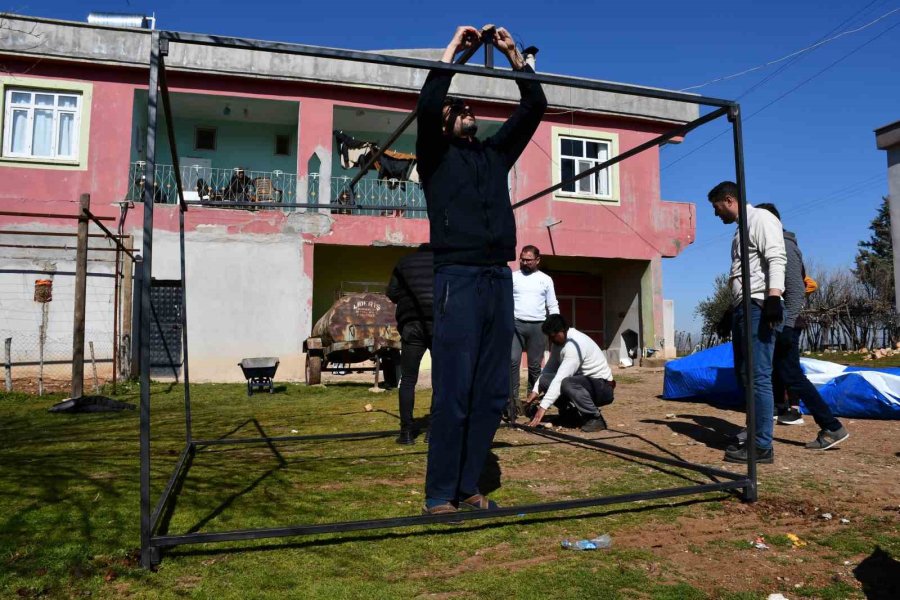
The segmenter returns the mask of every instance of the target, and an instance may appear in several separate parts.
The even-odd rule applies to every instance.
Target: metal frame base
[[[604,451],[620,458],[638,458],[669,466],[686,469],[709,476],[714,481],[710,483],[580,499],[503,507],[487,511],[462,511],[457,513],[436,515],[417,515],[366,520],[342,521],[328,523],[292,525],[264,528],[181,534],[150,534],[149,566],[159,564],[164,549],[185,545],[228,542],[394,528],[515,517],[519,518],[540,513],[561,511],[723,491],[741,491],[744,497],[752,482],[746,475],[733,473],[713,467],[626,448],[598,439],[584,438],[551,430],[512,424],[504,427],[529,433],[561,442],[574,443],[587,448]],[[153,533],[159,528],[162,516],[176,496],[174,492],[186,478],[198,448],[212,446],[331,440],[376,438],[396,436],[397,429],[348,433],[228,439],[194,440],[186,445],[152,515],[151,526]]]

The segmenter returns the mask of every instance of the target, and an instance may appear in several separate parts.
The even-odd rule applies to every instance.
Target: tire
[[[306,385],[317,385],[321,383],[322,357],[314,355],[307,354],[306,361]]]

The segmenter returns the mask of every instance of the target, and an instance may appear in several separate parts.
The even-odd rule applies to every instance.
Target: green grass
[[[846,365],[867,367],[872,368],[895,367],[900,366],[900,353],[893,356],[887,356],[879,359],[865,360],[870,353],[850,352],[845,352],[840,351],[832,353],[816,352],[803,355],[817,359]]]
[[[412,598],[433,596],[469,599],[566,597],[571,598],[707,598],[683,575],[648,550],[616,547],[617,532],[675,522],[680,516],[721,514],[722,495],[709,495],[698,502],[676,499],[464,524],[178,547],[166,553],[156,573],[138,567],[139,513],[138,411],[63,416],[45,411],[63,395],[36,397],[16,393],[0,396],[0,597],[181,598]],[[291,442],[205,446],[197,451],[165,529],[170,533],[204,532],[413,515],[421,510],[427,445],[397,446],[392,435],[359,440]],[[367,383],[321,387],[287,385],[279,394],[246,396],[244,385],[203,384],[191,387],[195,440],[359,431],[397,430],[396,393],[370,394]],[[492,499],[510,505],[682,486],[697,475],[666,467],[666,472],[546,438],[500,431],[487,470]],[[152,390],[152,504],[156,502],[184,447],[183,388],[154,383]],[[575,552],[560,549],[559,541],[568,537],[590,537],[609,532],[615,541],[609,551]],[[137,385],[120,386],[119,399],[138,403]],[[746,552],[747,541],[723,542],[722,552]],[[897,539],[883,533],[880,546],[897,555]],[[708,597],[750,598],[739,590],[723,590]],[[873,522],[865,543],[872,549],[881,524]],[[420,415],[430,400],[427,390],[417,395]],[[825,538],[820,541],[840,554],[839,539]],[[656,564],[665,576],[648,574],[645,565]],[[714,542],[691,551],[717,551]]]

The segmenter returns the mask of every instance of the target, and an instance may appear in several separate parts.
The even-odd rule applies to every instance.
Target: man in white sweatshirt
[[[774,405],[772,387],[772,362],[776,336],[783,326],[784,306],[781,296],[784,290],[786,255],[781,223],[773,214],[747,204],[748,256],[751,297],[750,315],[745,315],[742,302],[742,278],[740,248],[740,230],[736,229],[732,242],[730,280],[732,294],[731,329],[735,368],[739,384],[747,381],[744,332],[745,319],[750,318],[753,372],[749,375],[753,381],[756,434],[753,442],[727,447],[724,460],[728,462],[747,462],[749,451],[755,450],[757,463],[772,463],[774,458],[772,445]],[[726,224],[737,223],[739,214],[739,191],[735,182],[725,181],[714,187],[707,195],[716,215]]]
[[[541,372],[541,364],[546,344],[546,338],[540,328],[548,315],[559,314],[559,306],[555,293],[553,281],[550,276],[540,270],[541,253],[539,249],[532,245],[527,245],[522,248],[520,255],[520,269],[512,273],[513,289],[515,332],[512,343],[510,370],[510,395],[507,418],[514,420],[516,414],[521,411],[519,396],[520,372],[522,353],[526,351],[528,371],[528,390],[534,386]]]
[[[581,430],[587,432],[599,431],[608,428],[598,408],[612,403],[614,396],[615,382],[602,350],[590,337],[569,326],[562,315],[555,314],[549,316],[541,327],[552,343],[550,356],[526,403],[532,408],[542,393],[542,399],[528,425],[534,427],[540,423],[547,410],[557,402],[561,414],[574,411],[582,418]]]

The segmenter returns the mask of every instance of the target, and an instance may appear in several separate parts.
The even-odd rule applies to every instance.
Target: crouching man
[[[581,431],[592,432],[606,429],[607,425],[600,411],[600,407],[610,404],[614,398],[615,382],[603,352],[591,338],[569,326],[562,314],[549,315],[542,325],[542,330],[551,342],[550,356],[527,400],[526,415],[534,414],[528,425],[533,427],[539,424],[548,409],[556,403],[561,415],[577,417],[581,423]],[[536,405],[538,399],[543,393],[543,399]]]

